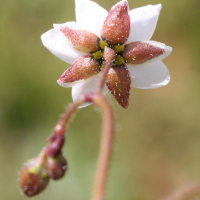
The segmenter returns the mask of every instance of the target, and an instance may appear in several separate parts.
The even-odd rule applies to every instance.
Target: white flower
[[[97,4],[89,0],[75,0],[76,6],[76,18],[77,22],[68,22],[64,24],[58,24],[54,25],[54,29],[48,31],[41,36],[44,46],[59,58],[68,63],[73,64],[64,73],[58,81],[59,84],[64,87],[72,87],[72,96],[74,101],[78,99],[81,94],[94,93],[97,87],[104,61],[103,56],[105,46],[115,49],[117,57],[110,68],[104,89],[104,93],[107,93],[109,89],[118,102],[122,107],[127,108],[129,103],[130,86],[143,89],[157,88],[168,84],[170,80],[169,72],[162,60],[170,54],[173,49],[164,44],[150,40],[155,30],[161,8],[161,4],[155,5],[149,5],[129,11],[127,1],[123,0],[113,6],[109,13]]]

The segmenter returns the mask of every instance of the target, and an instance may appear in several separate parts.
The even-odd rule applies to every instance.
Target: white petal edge
[[[108,14],[108,12],[103,8],[96,3],[92,1],[88,0],[75,0],[76,8],[76,19],[82,29],[90,31],[94,33],[98,36],[100,37],[100,35],[101,29],[106,18]]]
[[[63,32],[60,31],[60,28],[63,27],[67,27],[74,30],[80,30],[80,28],[77,22],[67,22],[63,24],[53,24],[53,26],[54,28],[64,41],[68,43],[69,45],[73,47],[72,45],[66,37]]]
[[[60,79],[57,80],[57,83],[61,86],[67,88],[77,86],[83,84],[88,81],[94,78],[94,76],[91,77],[87,79],[84,79],[72,82],[67,82],[67,83],[60,81]]]
[[[137,65],[135,65],[127,64],[131,77],[131,86],[134,87],[141,89],[149,89],[158,88],[164,86],[168,84],[170,80],[170,75],[168,70],[164,63],[161,61],[157,61],[159,62],[152,63],[148,63]]]
[[[72,64],[75,60],[81,56],[85,55],[85,53],[83,53],[77,50],[72,47],[66,42],[64,41],[55,29],[51,29],[42,35],[41,38],[43,45],[51,52],[56,56],[62,60],[70,64]]]
[[[98,75],[92,78],[88,79],[82,84],[80,84],[76,86],[72,87],[72,95],[73,101],[77,101],[81,95],[86,94],[95,93],[97,89],[98,83],[99,85],[99,80],[102,74],[101,71]],[[108,92],[109,91],[106,85],[105,85],[103,90],[103,94],[106,95]],[[90,103],[85,103],[83,104],[78,108],[81,108],[87,106],[92,104]]]
[[[132,42],[133,41],[150,40],[155,30],[162,5],[160,4],[156,5],[149,5],[131,10],[130,13],[131,24],[130,25],[130,32],[128,40],[126,43]]]

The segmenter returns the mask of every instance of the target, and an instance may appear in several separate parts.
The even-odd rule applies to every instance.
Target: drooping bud
[[[131,80],[130,76],[129,71],[125,64],[122,64],[122,65],[110,68],[107,78],[106,83],[109,89],[117,101],[123,108],[128,108],[129,102],[130,90]]]
[[[126,42],[129,36],[130,28],[130,17],[128,13],[129,12],[128,3],[126,0],[122,0],[114,6],[111,9],[103,25],[101,33],[101,37],[102,39],[107,41],[110,44],[122,44]]]
[[[56,156],[60,154],[61,154],[62,148],[65,142],[65,137],[64,135],[54,134],[49,138],[49,145],[47,147],[47,151],[46,149],[48,156],[56,157],[54,156]]]
[[[64,158],[62,154],[59,155],[55,157],[50,157],[50,155],[47,159],[47,165],[48,173],[51,178],[55,180],[57,180],[63,177],[64,176],[67,169],[67,162],[65,158]]]
[[[94,59],[92,55],[87,55],[82,57],[81,57],[76,60],[62,75],[60,79],[57,81],[59,85],[63,86],[64,87],[70,87],[75,85],[79,82],[76,81],[81,81],[89,78],[99,73],[100,69],[100,63],[95,59]]]
[[[171,53],[172,49],[172,48],[165,45],[165,44],[153,41],[139,41],[137,42],[133,42],[126,45],[125,44],[125,49],[122,53],[122,56],[126,59],[127,63],[134,64],[141,64],[148,61],[153,60],[153,61],[160,60],[164,59],[166,57]]]
[[[49,182],[50,178],[47,172],[47,170],[46,168],[41,162],[40,156],[26,163],[25,164],[21,172],[21,188],[24,194],[30,197],[34,196],[40,193],[45,189]]]
[[[94,52],[100,49],[99,44],[99,37],[93,33],[85,30],[78,30],[70,28],[65,25],[54,25],[54,28],[58,31],[62,38],[79,51],[87,53]]]

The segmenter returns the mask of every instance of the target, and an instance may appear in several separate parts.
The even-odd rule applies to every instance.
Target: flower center
[[[100,61],[101,65],[101,71],[105,66],[105,60],[103,58],[103,52],[105,48],[105,47],[109,47],[115,50],[116,52],[116,57],[114,61],[113,59],[113,63],[112,67],[120,66],[121,65],[125,63],[125,59],[121,56],[121,53],[125,50],[125,46],[123,45],[118,45],[120,44],[114,45],[110,45],[107,41],[103,40],[100,40],[99,42],[100,50],[93,53],[94,60],[95,59],[99,61]]]

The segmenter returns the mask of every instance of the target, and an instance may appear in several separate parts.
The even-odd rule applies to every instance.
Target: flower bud
[[[30,197],[37,195],[45,189],[49,182],[50,178],[45,167],[45,166],[42,165],[40,161],[41,161],[40,157],[38,157],[26,163],[25,164],[21,172],[21,188],[24,194],[25,194]]]
[[[67,163],[66,159],[61,155],[63,154],[61,154],[55,157],[50,157],[50,155],[47,159],[47,167],[48,173],[51,178],[55,180],[57,180],[63,177],[64,176],[67,169]]]
[[[49,156],[53,156],[54,157],[62,153],[61,152],[63,146],[65,142],[65,136],[63,135],[53,134],[49,139],[50,144],[48,145],[47,149],[47,153]]]

